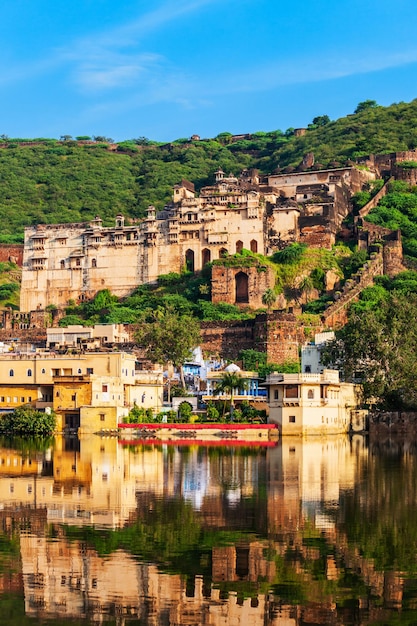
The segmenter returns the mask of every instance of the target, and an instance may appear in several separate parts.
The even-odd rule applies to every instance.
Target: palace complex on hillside
[[[90,222],[31,226],[25,229],[20,308],[22,313],[43,310],[49,305],[65,308],[71,300],[78,302],[92,298],[100,290],[106,288],[119,297],[129,295],[139,284],[155,282],[160,275],[184,270],[199,271],[209,262],[245,249],[269,255],[291,242],[300,241],[312,246],[330,248],[335,241],[336,234],[350,209],[349,197],[376,175],[371,171],[354,167],[273,175],[261,178],[255,170],[244,170],[238,178],[217,170],[214,185],[202,188],[198,196],[191,182],[184,180],[174,187],[172,202],[158,213],[152,205],[148,208],[147,217],[139,223],[129,224],[118,214],[113,227],[104,227],[99,216]],[[243,294],[248,292],[248,277],[244,277]]]

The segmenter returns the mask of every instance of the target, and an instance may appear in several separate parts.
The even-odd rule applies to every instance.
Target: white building
[[[325,331],[327,332],[317,333],[315,335],[314,343],[307,344],[301,347],[301,371],[304,373],[323,373],[324,367],[321,361],[321,353],[323,348],[327,342],[332,341],[335,337],[334,331]]]
[[[77,346],[91,342],[96,342],[97,347],[104,343],[125,343],[129,341],[129,334],[127,333],[123,324],[98,324],[92,327],[86,327],[79,325],[70,325],[66,327],[55,327],[46,329],[47,335],[47,347],[64,346]]]

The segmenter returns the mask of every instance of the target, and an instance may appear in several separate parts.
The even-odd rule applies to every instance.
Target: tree
[[[358,104],[354,112],[355,114],[360,113],[369,109],[376,108],[379,106],[375,100],[371,100],[369,99],[358,103]]]
[[[216,385],[216,391],[225,393],[230,396],[230,421],[233,421],[234,399],[234,394],[235,390],[243,390],[247,388],[247,382],[243,378],[238,372],[229,372],[225,371],[222,375],[221,379]]]
[[[29,436],[46,437],[52,435],[56,424],[56,417],[53,412],[47,413],[38,411],[29,406],[23,406],[15,409],[13,412],[4,414],[0,420],[0,430],[7,433],[22,436]]]
[[[305,294],[307,301],[309,297],[314,288],[314,282],[312,277],[310,276],[304,276],[298,286],[299,289],[301,293],[301,295]]]
[[[274,304],[276,300],[276,296],[274,290],[270,288],[268,288],[264,293],[262,297],[262,303],[267,306],[268,312],[270,309]]]
[[[331,121],[328,115],[322,115],[320,116],[316,116],[312,121],[312,125],[316,127],[321,127],[327,125]]]
[[[262,352],[257,350],[251,349],[244,349],[239,352],[239,359],[241,359],[243,363],[243,369],[247,371],[258,371],[259,367],[266,365],[267,361],[267,356],[266,352]]]
[[[350,308],[348,323],[336,335],[336,339],[324,348],[322,357],[325,364],[331,364],[342,370],[346,379],[361,378],[365,400],[376,398],[380,405],[390,408],[417,408],[417,362],[415,357],[417,350],[417,321],[415,315],[417,304],[417,294],[413,293],[406,294],[393,291],[366,306],[366,302],[359,302]]]
[[[84,305],[83,308],[88,316],[92,315],[97,314],[103,317],[108,314],[111,310],[118,302],[118,298],[111,293],[109,289],[103,289],[98,292],[92,300]]]
[[[101,143],[114,143],[114,141],[112,138],[98,135],[97,136],[93,136],[93,140],[96,142]]]
[[[137,145],[144,146],[146,146],[150,144],[151,143],[149,139],[148,138],[144,136],[140,136],[140,137],[132,139],[131,141]]]
[[[146,356],[151,362],[163,364],[169,362],[179,369],[182,387],[185,387],[183,368],[184,362],[191,358],[193,349],[200,343],[200,329],[198,321],[189,314],[180,314],[168,308],[164,309],[158,308],[148,319],[140,322],[135,337],[139,344],[144,348]]]

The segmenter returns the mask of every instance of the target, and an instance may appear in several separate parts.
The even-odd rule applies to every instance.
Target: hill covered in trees
[[[373,101],[360,102],[354,114],[332,121],[325,115],[315,118],[302,136],[297,136],[291,128],[284,131],[258,132],[238,138],[227,132],[220,133],[216,138],[195,140],[179,139],[168,144],[158,144],[143,137],[122,142],[116,146],[96,137],[95,143],[79,137],[76,141],[64,135],[61,141],[40,139],[34,140],[10,139],[3,136],[0,151],[0,217],[2,225],[0,242],[21,241],[25,224],[86,221],[99,214],[108,226],[118,212],[132,218],[142,218],[149,203],[161,208],[170,198],[173,186],[183,178],[193,181],[198,189],[212,182],[213,172],[220,167],[225,171],[237,174],[244,168],[254,167],[264,174],[300,166],[304,155],[313,151],[317,168],[342,165],[367,154],[406,150],[417,147],[417,99],[409,103],[400,103],[385,107],[379,106]]]

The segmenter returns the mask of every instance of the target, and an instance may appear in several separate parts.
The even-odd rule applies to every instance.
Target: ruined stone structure
[[[270,313],[259,314],[255,318],[239,322],[203,322],[201,326],[201,346],[205,355],[222,356],[227,359],[234,360],[238,359],[240,351],[244,349],[254,349],[266,353],[269,362],[282,363],[289,360],[297,361],[299,357],[299,348],[312,337],[323,329],[322,323],[315,326],[305,327],[295,314],[276,311]]]
[[[361,219],[358,223],[361,226],[357,233],[358,239],[358,249],[370,250],[374,245],[381,246],[383,262],[381,270],[381,274],[385,274],[391,277],[406,269],[403,264],[403,254],[401,232],[400,230],[391,230]]]
[[[0,244],[0,262],[12,262],[21,267],[23,262],[23,244]]]
[[[215,174],[215,183],[202,189],[197,197],[193,184],[184,180],[174,187],[173,201],[157,214],[154,207],[149,207],[147,217],[138,224],[126,224],[122,215],[118,215],[113,227],[104,227],[99,216],[87,223],[27,226],[25,234],[20,310],[24,312],[43,310],[49,305],[65,307],[71,299],[77,302],[92,298],[99,290],[107,288],[118,297],[126,296],[140,284],[154,282],[160,275],[180,271],[185,267],[191,271],[198,271],[209,262],[246,249],[267,255],[292,241],[302,241],[312,246],[329,247],[334,243],[336,233],[349,210],[349,198],[372,174],[351,168],[269,176],[261,180],[255,170],[245,170],[239,177],[227,176],[219,169]],[[248,273],[241,277],[241,283],[252,280]]]
[[[404,171],[406,168],[401,168],[401,164],[408,161],[417,162],[417,149],[378,155],[372,154],[357,160],[376,172],[378,177],[385,178],[392,175],[401,179],[400,170]]]
[[[272,175],[268,177],[268,183],[272,189],[278,189],[281,197],[294,200],[299,208],[299,214],[297,222],[296,240],[305,243],[310,246],[330,248],[335,242],[337,232],[341,229],[342,222],[349,212],[349,200],[352,194],[360,191],[365,183],[375,177],[374,172],[361,170],[351,167],[337,168],[337,169],[300,172]]]
[[[212,270],[212,303],[219,303],[224,302],[226,303],[250,306],[252,308],[261,308],[265,306],[262,301],[262,296],[269,288],[273,289],[275,285],[275,274],[272,267],[259,264],[251,267],[240,266],[234,267],[229,267],[225,265],[213,265]]]

